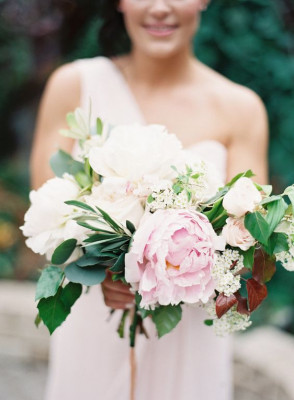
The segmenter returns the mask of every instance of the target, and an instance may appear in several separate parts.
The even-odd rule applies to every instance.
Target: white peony
[[[126,219],[130,221],[137,227],[141,218],[144,213],[144,208],[139,198],[132,194],[129,182],[123,178],[115,177],[111,177],[109,178],[105,178],[101,184],[92,187],[92,192],[90,195],[84,196],[84,201],[91,206],[97,206],[106,212],[115,220],[124,225],[126,224]]]
[[[24,217],[24,224],[21,228],[25,237],[29,237],[26,241],[27,246],[40,255],[46,254],[47,259],[50,259],[56,247],[64,241],[70,238],[76,238],[80,244],[84,238],[85,240],[87,230],[76,223],[71,218],[74,211],[74,207],[65,204],[64,201],[77,199],[79,195],[80,189],[77,183],[68,174],[61,178],[56,177],[49,180],[37,190],[31,191],[30,196],[31,205]],[[74,255],[78,256],[79,251]]]
[[[229,214],[236,217],[240,217],[244,216],[248,212],[253,212],[256,208],[258,204],[262,201],[262,197],[259,191],[255,186],[253,182],[249,178],[243,177],[237,181],[224,197],[223,202],[223,206]]]
[[[96,147],[91,149],[89,155],[89,161],[91,166],[96,173],[105,177],[122,177],[132,182],[138,183],[147,175],[154,175],[161,179],[168,178],[174,176],[170,165],[175,165],[181,153],[181,143],[174,134],[169,134],[166,128],[160,125],[156,125],[142,126],[138,124],[132,125],[122,125],[113,128],[108,139],[102,147]]]

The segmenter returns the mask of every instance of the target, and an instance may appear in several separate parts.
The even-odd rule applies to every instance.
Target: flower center
[[[179,264],[178,266],[176,266],[173,265],[167,261],[166,262],[166,270],[173,268],[174,269],[179,270],[180,268]]]

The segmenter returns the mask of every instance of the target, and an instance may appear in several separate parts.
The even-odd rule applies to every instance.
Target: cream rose
[[[222,235],[225,239],[228,244],[233,247],[239,247],[241,250],[246,251],[255,244],[255,240],[248,231],[245,227],[244,222],[244,218],[234,218],[230,217],[226,220],[226,224],[222,231]]]
[[[236,217],[240,217],[244,216],[248,212],[253,212],[257,205],[261,202],[262,198],[261,194],[250,179],[245,177],[241,177],[233,186],[224,197],[223,202],[223,206],[228,213]]]

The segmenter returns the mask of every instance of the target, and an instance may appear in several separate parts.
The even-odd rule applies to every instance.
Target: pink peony
[[[216,250],[224,250],[224,240],[216,235],[208,219],[203,215],[197,212],[189,210],[182,210],[168,209],[158,211],[144,219],[138,230],[136,231],[130,252],[125,256],[125,278],[142,297],[140,307],[149,308],[158,304],[165,305],[176,305],[181,302],[194,303],[201,301],[206,303],[214,291],[215,283],[211,275]]]

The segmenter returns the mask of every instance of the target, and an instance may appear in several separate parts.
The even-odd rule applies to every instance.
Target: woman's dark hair
[[[126,30],[122,13],[118,11],[118,0],[101,0],[100,7],[100,14],[102,19],[102,23],[101,27],[99,31],[99,45],[102,52],[104,56],[110,57],[129,52],[131,45],[129,37]]]

